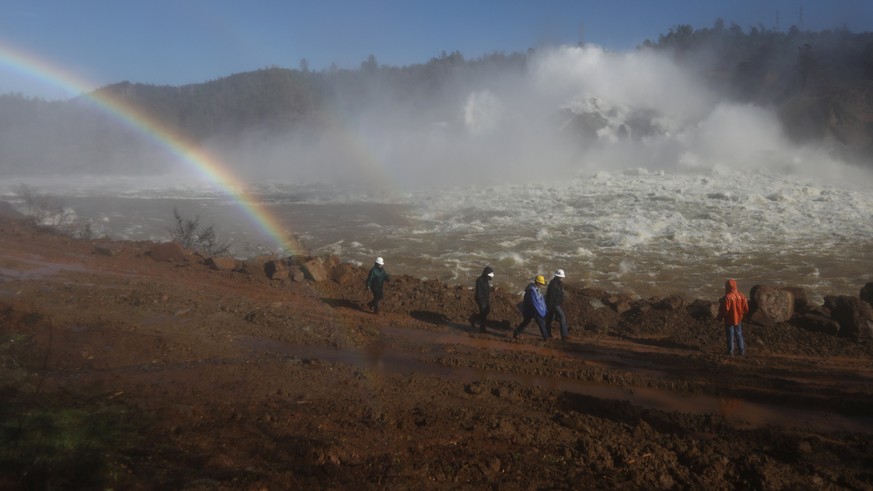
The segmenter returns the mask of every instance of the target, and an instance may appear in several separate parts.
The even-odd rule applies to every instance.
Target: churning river
[[[632,292],[643,297],[676,293],[703,298],[718,297],[725,277],[737,278],[744,292],[757,283],[803,286],[817,299],[828,294],[856,294],[865,283],[873,280],[873,193],[766,172],[720,173],[712,170],[674,174],[639,169],[617,173],[602,172],[570,180],[532,184],[459,187],[376,196],[327,186],[273,186],[255,191],[288,233],[295,233],[314,254],[338,253],[343,259],[368,266],[376,256],[384,256],[388,272],[469,285],[487,264],[495,268],[497,286],[520,290],[533,275],[564,268],[568,281],[611,290]],[[122,185],[80,186],[55,192],[80,218],[91,222],[95,235],[117,239],[169,241],[175,207],[186,217],[200,216],[203,225],[214,224],[220,240],[231,241],[233,254],[242,257],[272,252],[269,238],[230,197],[198,185],[135,186],[128,182]],[[14,194],[3,197],[15,203]]]

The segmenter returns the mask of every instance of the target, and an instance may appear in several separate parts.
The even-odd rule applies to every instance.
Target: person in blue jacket
[[[525,290],[524,298],[520,308],[523,318],[522,323],[513,331],[513,337],[517,338],[521,332],[525,329],[532,319],[536,321],[539,327],[543,339],[546,340],[551,337],[549,328],[544,321],[547,312],[545,301],[540,291],[540,287],[545,285],[545,279],[542,275],[538,275],[528,286]]]

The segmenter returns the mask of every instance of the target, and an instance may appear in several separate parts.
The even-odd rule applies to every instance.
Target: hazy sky
[[[673,25],[689,24],[697,28],[711,26],[717,17],[745,28],[757,25],[785,30],[793,24],[799,25],[801,7],[803,11],[803,28],[815,30],[845,26],[856,32],[873,30],[873,0],[663,0],[529,0],[310,0],[0,0],[0,93],[16,92],[53,99],[75,95],[65,86],[30,74],[33,63],[21,61],[38,59],[47,66],[85,82],[89,89],[126,80],[161,85],[179,85],[204,82],[235,73],[271,66],[297,68],[304,57],[313,70],[325,69],[333,63],[342,68],[355,68],[372,53],[380,64],[403,65],[422,63],[444,51],[459,51],[469,59],[497,51],[509,53],[547,44],[576,44],[582,35],[585,41],[613,50],[627,50],[668,31]]]

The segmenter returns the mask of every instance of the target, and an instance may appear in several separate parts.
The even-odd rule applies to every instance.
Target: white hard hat
[[[384,261],[382,257],[377,257],[375,261],[376,264],[380,265],[384,265]]]
[[[562,269],[558,269],[554,274],[554,276],[560,278],[564,278],[565,276],[565,274],[563,270]]]

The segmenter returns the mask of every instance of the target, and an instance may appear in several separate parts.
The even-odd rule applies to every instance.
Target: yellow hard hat
[[[544,285],[546,284],[545,279],[543,275],[537,275],[535,279],[535,281],[537,284]]]

